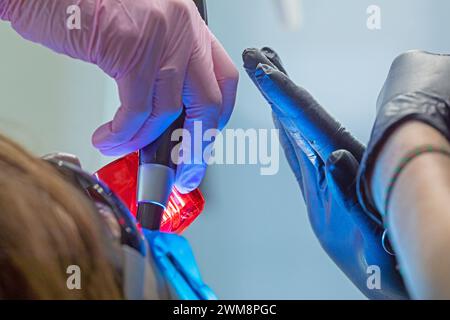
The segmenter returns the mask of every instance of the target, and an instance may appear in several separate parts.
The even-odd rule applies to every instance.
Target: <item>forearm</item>
[[[78,1],[77,7],[81,9],[77,12],[73,10],[75,2],[68,0],[0,0],[0,19],[10,22],[13,29],[24,38],[33,42],[41,44],[53,51],[86,61],[90,61],[90,53],[92,50],[92,35],[96,28],[96,17],[98,10],[95,0],[91,1]]]
[[[450,278],[447,273],[450,268],[450,257],[447,253],[450,249],[450,158],[439,154],[425,154],[416,158],[408,164],[401,174],[393,191],[386,222],[388,226],[390,238],[396,251],[403,275],[413,297],[421,299],[442,298],[450,298]],[[386,191],[396,168],[406,154],[419,146],[430,145],[440,148],[444,147],[450,149],[448,141],[437,131],[431,127],[418,122],[410,122],[398,128],[383,148],[373,172],[371,184],[376,204],[380,212],[384,212]]]
[[[138,37],[144,32],[146,26],[158,34],[158,29],[152,25],[152,19],[147,19],[149,12],[144,10],[145,2],[130,0],[124,1],[76,0],[0,0],[0,19],[11,22],[11,25],[23,38],[42,45],[56,52],[78,59],[96,64],[111,77],[117,78],[127,71],[122,66],[132,66],[140,45]],[[143,11],[143,14],[130,16],[136,11]]]

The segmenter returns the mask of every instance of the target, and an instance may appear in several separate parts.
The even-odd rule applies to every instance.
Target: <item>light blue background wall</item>
[[[374,116],[374,105],[391,63],[395,56],[404,51],[417,48],[440,52],[450,52],[450,42],[448,38],[450,2],[442,0],[303,0],[303,22],[300,31],[288,31],[280,23],[274,0],[209,0],[210,26],[241,70],[241,80],[236,110],[228,127],[235,128],[272,128],[269,108],[242,71],[241,54],[244,48],[269,45],[279,51],[292,78],[309,90],[332,113],[337,117],[363,141],[367,141]],[[194,248],[205,279],[215,290],[221,298],[256,299],[329,299],[364,298],[322,251],[310,228],[299,189],[283,157],[279,175],[261,177],[257,166],[215,166],[210,169],[203,189],[208,200],[204,216],[186,233]],[[92,66],[53,54],[45,49],[23,41],[4,23],[0,23],[0,130],[20,141],[38,155],[59,149],[79,154],[88,170],[93,170],[109,160],[97,154],[90,144],[90,135],[95,127],[110,117],[118,104],[114,84]],[[380,5],[382,12],[382,31],[369,31],[366,27],[366,8],[372,4]]]

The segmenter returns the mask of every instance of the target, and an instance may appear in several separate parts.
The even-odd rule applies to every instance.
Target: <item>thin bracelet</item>
[[[402,159],[400,163],[397,167],[393,176],[390,181],[385,199],[384,213],[383,217],[385,222],[385,228],[386,226],[386,219],[389,207],[392,197],[393,191],[400,176],[403,171],[407,166],[411,162],[422,155],[430,153],[434,153],[444,155],[450,158],[450,149],[442,147],[437,147],[430,145],[425,145],[414,149],[406,154]]]

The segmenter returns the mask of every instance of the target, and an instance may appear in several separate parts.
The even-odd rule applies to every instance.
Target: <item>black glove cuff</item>
[[[377,209],[371,192],[369,176],[376,160],[379,152],[389,137],[399,126],[408,121],[419,121],[429,125],[439,131],[448,139],[450,135],[447,122],[449,118],[449,103],[441,98],[422,92],[414,92],[397,96],[380,108],[368,147],[361,163],[358,176],[358,183],[357,187],[359,200],[366,213],[378,224],[383,227],[382,215]]]

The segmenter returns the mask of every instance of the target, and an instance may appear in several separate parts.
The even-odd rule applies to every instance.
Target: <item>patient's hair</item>
[[[117,273],[107,258],[105,246],[107,241],[94,212],[93,206],[83,194],[67,182],[46,162],[31,155],[21,147],[0,134],[0,299],[120,299],[122,296]],[[67,285],[67,281],[71,274],[66,272],[70,265],[79,265],[81,272],[81,290],[70,290]]]

